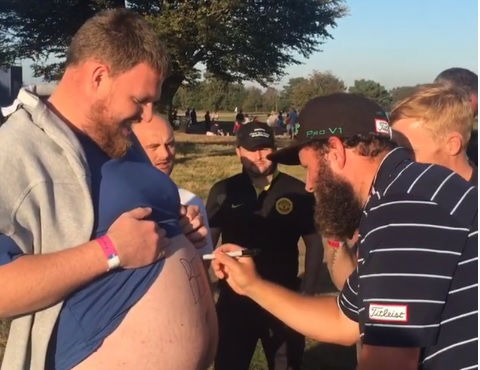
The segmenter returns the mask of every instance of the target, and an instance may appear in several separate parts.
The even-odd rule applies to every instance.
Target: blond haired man
[[[396,133],[397,142],[413,151],[416,161],[424,163],[433,163],[445,166],[472,183],[477,185],[477,168],[468,158],[466,151],[471,134],[474,117],[469,94],[464,91],[449,85],[435,84],[428,84],[420,87],[410,96],[398,103],[392,111],[391,116],[392,127]]]
[[[477,167],[467,158],[466,151],[472,129],[473,119],[473,107],[471,101],[470,93],[452,85],[439,83],[426,85],[419,88],[410,96],[398,103],[394,108],[391,114],[391,123],[394,130],[394,136],[401,145],[413,150],[416,161],[442,165],[456,172],[468,181],[475,185],[477,184]],[[356,265],[354,250],[348,247],[354,243],[328,241],[325,248],[327,264],[333,281],[337,288],[341,289],[345,281]]]
[[[391,123],[394,130],[394,136],[401,145],[413,150],[416,162],[431,163],[442,165],[457,173],[472,184],[477,185],[477,168],[473,162],[469,161],[466,151],[472,129],[474,111],[469,92],[448,84],[429,84],[418,88],[414,93],[397,104],[391,114]],[[327,263],[332,280],[338,289],[342,288],[347,278],[356,266],[355,249],[349,248],[353,243],[334,241],[327,241],[325,250]]]

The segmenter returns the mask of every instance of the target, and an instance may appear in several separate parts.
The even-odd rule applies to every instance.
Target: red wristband
[[[328,245],[334,248],[340,248],[343,244],[343,242],[342,241],[332,240],[328,239],[330,240],[327,240]]]
[[[120,261],[118,253],[112,240],[107,235],[103,235],[103,236],[96,239],[107,259],[108,268],[107,271],[120,267]]]

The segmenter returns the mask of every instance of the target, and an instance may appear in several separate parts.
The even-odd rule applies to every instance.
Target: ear
[[[88,78],[89,76],[88,84],[90,91],[94,94],[99,96],[100,98],[104,96],[111,90],[112,78],[110,74],[110,68],[106,64],[99,62],[95,61],[91,61],[87,67],[88,71]]]
[[[236,147],[236,153],[237,157],[239,157],[240,159],[241,155],[240,147]]]
[[[346,161],[346,152],[342,142],[338,137],[333,136],[328,139],[328,143],[330,148],[327,157],[331,164],[333,169],[334,166],[340,170],[344,168]]]
[[[460,133],[453,131],[455,132],[450,132],[447,136],[445,140],[445,148],[447,152],[450,156],[455,156],[459,154],[462,150],[464,147],[464,141],[462,136]]]

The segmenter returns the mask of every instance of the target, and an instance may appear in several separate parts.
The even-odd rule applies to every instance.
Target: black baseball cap
[[[294,141],[287,147],[281,149],[267,156],[271,160],[282,164],[293,165],[299,164],[298,153],[302,147],[312,141],[326,139],[332,136],[343,138],[349,138],[359,134],[376,134],[382,136],[391,137],[391,131],[387,116],[383,109],[375,102],[361,95],[345,93],[337,93],[329,95],[317,97],[308,101],[300,113],[298,122],[294,128],[296,132]]]
[[[248,150],[252,151],[264,148],[275,148],[274,134],[272,129],[266,123],[260,122],[249,122],[241,126],[237,133],[236,139],[237,146],[242,147]]]

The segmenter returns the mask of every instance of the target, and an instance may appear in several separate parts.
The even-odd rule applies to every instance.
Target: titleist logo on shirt
[[[399,305],[381,304],[371,303],[369,306],[369,318],[373,320],[380,321],[388,321],[403,322],[407,322],[408,318],[408,305]]]

